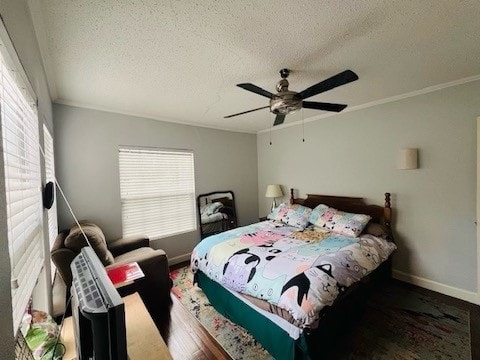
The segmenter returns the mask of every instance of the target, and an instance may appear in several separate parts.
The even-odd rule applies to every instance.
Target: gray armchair
[[[95,252],[106,268],[132,262],[137,262],[144,273],[146,278],[137,281],[133,284],[122,287],[119,291],[123,296],[133,292],[139,292],[148,310],[152,313],[171,303],[170,293],[171,283],[169,276],[168,258],[163,250],[155,250],[149,246],[149,238],[142,236],[136,236],[123,238],[107,242],[103,233],[97,225],[84,221],[80,224]],[[72,282],[72,276],[70,265],[74,258],[80,251],[87,244],[80,229],[75,225],[71,229],[63,231],[56,238],[51,251],[51,256],[59,274],[69,290]]]

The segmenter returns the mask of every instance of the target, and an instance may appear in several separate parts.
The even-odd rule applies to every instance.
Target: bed
[[[355,309],[365,300],[371,287],[376,286],[389,277],[391,272],[391,254],[396,248],[392,238],[390,193],[385,194],[385,206],[367,205],[362,198],[316,195],[310,194],[304,199],[296,199],[292,188],[290,204],[283,204],[269,215],[270,220],[227,231],[207,238],[197,245],[192,253],[191,266],[194,273],[194,280],[203,291],[217,311],[246,329],[277,359],[310,359],[322,357],[336,334],[355,313]]]

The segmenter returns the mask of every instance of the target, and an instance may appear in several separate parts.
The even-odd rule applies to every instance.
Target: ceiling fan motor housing
[[[270,111],[275,114],[285,115],[301,109],[302,105],[302,101],[294,96],[298,93],[289,91],[285,91],[274,96],[270,101]]]
[[[288,90],[289,83],[286,78],[289,73],[288,69],[283,69],[279,72],[282,74],[282,79],[277,83],[276,88],[278,93],[271,98],[270,103],[270,111],[275,114],[280,115],[285,115],[298,110],[302,107],[302,101],[296,98],[297,92],[293,92]]]

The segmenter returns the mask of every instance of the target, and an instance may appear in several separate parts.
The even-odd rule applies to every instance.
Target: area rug
[[[471,359],[470,347],[469,312],[448,305],[408,288],[392,283],[381,291],[373,294],[359,320],[335,343],[334,359],[371,359],[386,360],[447,359],[464,360]],[[192,283],[193,275],[187,266],[170,272],[174,284],[172,291],[180,301],[200,322],[203,326],[234,359],[253,359],[258,360],[273,359],[265,349],[243,328],[231,322],[216,311],[201,290]]]

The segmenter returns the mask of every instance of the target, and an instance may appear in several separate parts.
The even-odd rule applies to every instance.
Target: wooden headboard
[[[390,193],[385,193],[385,202],[384,206],[366,204],[363,198],[357,197],[334,196],[328,195],[307,194],[307,198],[294,198],[294,191],[293,187],[290,191],[290,204],[299,204],[313,209],[321,203],[339,210],[353,213],[366,214],[371,216],[373,221],[386,226],[391,235],[391,227],[392,211],[390,199]]]
[[[229,207],[233,207],[233,199],[231,198],[225,197],[221,197],[223,198],[216,198],[211,201],[214,202],[221,202],[224,206]]]

